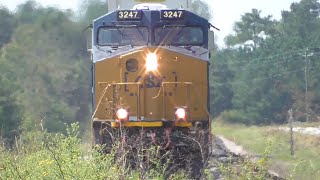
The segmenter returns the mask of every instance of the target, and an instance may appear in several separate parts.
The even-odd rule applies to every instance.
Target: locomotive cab
[[[188,136],[194,138],[204,146],[199,148],[208,148],[210,136],[208,75],[209,57],[210,49],[208,45],[210,23],[205,19],[189,11],[177,9],[169,9],[162,5],[143,4],[129,10],[116,10],[94,20],[92,30],[92,61],[93,107],[92,124],[95,143],[110,146],[115,140],[116,134],[123,129],[128,133],[119,133],[129,137],[146,136],[152,144],[160,144],[165,149],[176,146],[190,146],[190,142],[183,141]]]

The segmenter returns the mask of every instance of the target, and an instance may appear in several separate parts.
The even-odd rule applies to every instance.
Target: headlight
[[[186,117],[186,109],[184,108],[177,108],[176,112],[175,113],[176,117],[178,120],[181,119],[185,119]]]
[[[148,55],[147,53],[146,62],[146,70],[147,72],[156,70],[158,66],[158,64],[157,55],[154,53],[149,53]]]
[[[126,109],[122,108],[121,108],[119,109],[118,109],[116,114],[119,120],[127,120],[128,118],[128,111]]]

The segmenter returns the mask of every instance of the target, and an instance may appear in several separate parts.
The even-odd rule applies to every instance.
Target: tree
[[[16,16],[19,20],[20,23],[33,23],[40,14],[41,9],[40,6],[36,1],[32,0],[28,0],[26,3],[19,5],[17,9]]]
[[[15,94],[17,90],[17,85],[7,79],[1,74],[0,75],[0,85],[1,83],[0,92],[0,139],[3,138],[10,144],[14,141],[16,135],[17,136],[18,135],[20,131],[19,127],[21,122],[22,122],[23,117],[22,116],[22,107],[18,105],[15,95]],[[5,71],[2,71],[6,68],[5,65],[1,59],[0,60],[0,71],[3,72]]]
[[[16,26],[16,20],[14,16],[14,15],[11,14],[8,9],[5,8],[0,6],[0,35],[1,33],[0,40],[0,49],[1,49],[3,45],[9,42],[11,38],[11,36]]]
[[[298,3],[292,3],[290,7],[290,11],[282,11],[282,24],[279,28],[282,36],[281,40],[288,39],[284,42],[289,46],[304,49],[304,48],[318,46],[319,44],[320,33],[314,30],[320,26],[319,16],[320,10],[320,3],[316,0],[302,0]]]
[[[232,109],[232,102],[233,94],[232,87],[231,83],[234,78],[234,72],[231,71],[229,61],[235,58],[236,57],[232,57],[236,54],[234,52],[227,50],[223,51],[220,51],[215,53],[211,59],[210,74],[210,95],[211,99],[210,106],[210,113],[214,116],[218,116],[221,112]]]
[[[319,57],[316,51],[312,51],[312,47],[320,47],[320,43],[319,39],[320,35],[319,31],[314,31],[320,27],[320,3],[316,0],[301,0],[301,2],[291,4],[289,11],[282,11],[282,19],[278,22],[270,19],[271,16],[261,17],[261,11],[253,9],[250,13],[246,13],[242,16],[240,21],[235,23],[234,29],[235,35],[230,35],[225,39],[229,49],[223,51],[223,53],[229,52],[218,59],[224,60],[226,67],[220,66],[219,62],[213,65],[220,69],[226,69],[229,73],[221,76],[229,77],[228,74],[234,75],[226,81],[218,74],[214,74],[215,78],[227,85],[232,93],[231,108],[224,109],[223,115],[233,121],[237,119],[245,123],[267,124],[273,122],[282,123],[286,121],[286,116],[288,109],[293,108],[297,116],[305,117],[306,109],[306,104],[309,103],[311,108],[306,111],[310,114],[315,115],[320,111],[317,105],[320,96],[317,90],[319,82],[318,61]],[[226,90],[218,91],[216,87],[216,107],[222,104],[221,98]],[[245,44],[249,41],[253,43],[246,49]],[[226,55],[234,53],[234,56]],[[260,36],[263,31],[264,36]]]
[[[204,18],[208,19],[208,20],[212,18],[209,6],[207,3],[201,0],[194,0],[190,1],[192,2],[191,6],[192,12],[193,12]]]
[[[235,34],[237,35],[230,35],[225,38],[225,41],[228,46],[233,46],[239,44],[243,44],[248,41],[253,41],[253,45],[252,45],[254,49],[261,44],[264,39],[268,36],[272,36],[274,34],[275,28],[275,23],[276,22],[271,20],[272,16],[262,17],[261,16],[261,11],[260,11],[256,9],[252,9],[251,13],[245,13],[245,14],[241,16],[241,20],[240,21],[235,23],[234,28]]]
[[[88,60],[85,44],[85,38],[81,32],[82,28],[80,23],[72,21],[72,13],[61,11],[55,8],[43,8],[31,1],[25,4],[21,5],[17,12],[19,24],[16,28],[12,36],[13,41],[3,48],[3,62],[8,68],[1,71],[8,81],[16,82],[19,91],[15,94],[18,102],[24,109],[24,119],[21,124],[23,129],[30,130],[38,128],[42,122],[44,126],[49,131],[54,132],[64,130],[64,123],[70,123],[76,121],[86,122],[89,115],[89,70],[90,64]]]
[[[320,21],[319,17],[320,13],[320,4],[318,0],[301,0],[300,2],[292,3],[289,11],[283,11],[282,14],[281,24],[278,28],[279,30],[279,34],[276,39],[279,51],[294,50],[298,51],[295,58],[301,61],[294,63],[290,63],[289,68],[294,69],[301,68],[300,72],[293,75],[288,81],[288,85],[290,88],[294,101],[292,104],[293,109],[295,110],[296,114],[301,116],[301,120],[305,120],[306,108],[306,97],[308,97],[311,109],[309,110],[311,114],[317,113],[317,105],[315,105],[317,101],[318,93],[317,89],[319,81],[318,79],[319,75],[317,69],[319,66],[318,60],[319,56],[315,54],[311,56],[312,52],[307,50],[307,49],[315,47],[320,47],[320,32],[315,30],[320,27]],[[304,67],[305,67],[308,72],[306,75]],[[309,83],[306,85],[306,78]],[[306,86],[308,90],[306,93]]]
[[[86,25],[88,25],[95,19],[107,13],[108,12],[108,8],[107,1],[97,0],[93,0],[89,1],[87,0],[83,0],[81,4],[79,12],[85,12],[82,14],[80,14],[80,18],[82,23]]]

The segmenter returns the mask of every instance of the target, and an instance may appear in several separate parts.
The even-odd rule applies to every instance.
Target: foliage
[[[252,120],[250,121],[248,120],[249,118],[251,119],[248,114],[240,111],[235,110],[231,110],[229,111],[225,111],[222,113],[221,114],[221,118],[227,122],[234,123],[235,123],[252,124]]]
[[[205,1],[201,0],[192,0],[191,3],[191,11],[192,11],[200,16],[209,20],[213,17],[212,16],[209,10],[209,6],[208,5]]]
[[[7,24],[8,32],[11,35],[1,50],[1,73],[0,78],[3,83],[9,86],[0,86],[1,97],[4,96],[12,98],[12,102],[16,107],[12,106],[10,111],[6,110],[7,114],[0,113],[2,119],[7,119],[6,122],[11,122],[10,126],[1,122],[0,126],[9,131],[13,129],[32,130],[40,129],[40,123],[50,132],[54,132],[63,131],[63,123],[70,123],[78,120],[84,124],[89,115],[89,89],[90,67],[85,46],[85,38],[81,31],[81,23],[72,20],[72,14],[69,10],[64,12],[58,9],[50,7],[46,8],[42,7],[34,1],[29,1],[24,4],[20,5],[15,13],[3,20]],[[16,24],[11,32],[9,24]],[[15,120],[9,116],[10,112],[15,117]],[[9,18],[12,16],[11,23],[7,22]],[[18,109],[22,109],[22,113],[18,113]],[[3,134],[7,138],[8,133]],[[5,89],[10,87],[10,91]]]
[[[1,33],[0,40],[0,48],[5,44],[9,42],[11,38],[11,36],[16,26],[16,20],[13,14],[9,12],[9,10],[5,8],[0,6],[0,20],[1,18],[0,25],[0,35]]]
[[[81,10],[80,9],[81,22],[82,22],[86,25],[88,25],[95,19],[107,13],[108,11],[107,1],[97,0],[83,0],[80,8]],[[83,12],[85,13],[82,13]]]
[[[271,16],[261,17],[261,11],[255,9],[241,16],[241,20],[235,23],[234,28],[234,34],[228,36],[225,40],[228,47],[218,52],[213,56],[211,70],[212,74],[210,78],[213,101],[211,102],[212,112],[217,118],[222,112],[222,116],[233,122],[241,122],[247,124],[259,124],[282,123],[286,122],[288,109],[293,109],[296,120],[305,121],[307,111],[312,120],[317,120],[316,115],[320,113],[316,102],[319,102],[318,84],[319,78],[318,79],[319,72],[315,70],[319,67],[318,59],[320,55],[316,47],[320,47],[319,39],[320,33],[313,30],[320,27],[320,22],[319,13],[320,5],[317,0],[301,0],[301,2],[293,3],[290,7],[290,11],[282,11],[282,19],[279,21],[272,20]],[[308,109],[306,104],[310,104]]]
[[[135,170],[132,170],[126,166],[121,165],[121,161],[116,161],[114,153],[108,154],[101,153],[102,147],[97,147],[93,150],[87,150],[83,148],[83,145],[79,137],[79,124],[72,124],[66,128],[67,135],[57,134],[53,134],[46,132],[39,132],[41,131],[23,134],[16,144],[17,145],[15,149],[11,151],[6,150],[0,146],[0,156],[2,160],[0,163],[0,177],[6,179],[141,179],[164,179],[163,173],[163,169],[156,160],[157,159],[151,159],[156,165],[155,167],[144,171],[142,166]],[[152,158],[152,154],[157,154],[156,146],[145,150],[150,153],[148,157]],[[178,175],[172,175],[172,179],[184,176]]]
[[[22,111],[21,107],[17,104],[17,101],[13,94],[12,94],[8,96],[8,94],[12,93],[12,89],[16,89],[15,88],[16,85],[0,76],[0,82],[1,86],[0,91],[0,141],[2,138],[5,140],[10,144],[14,141],[15,137],[19,134],[20,129],[16,128],[19,127],[19,126],[22,119],[21,115]],[[0,69],[4,68],[1,65],[1,60],[0,63]]]
[[[236,35],[230,35],[226,37],[226,43],[228,46],[232,46],[240,43],[244,43],[249,40],[253,40],[253,47],[256,48],[261,43],[262,43],[264,38],[258,35],[262,32],[267,35],[271,35],[273,34],[275,30],[274,31],[275,22],[271,20],[272,15],[271,17],[270,15],[266,17],[261,17],[261,12],[256,9],[252,9],[251,13],[246,13],[241,17],[241,21],[235,23],[234,28]]]
[[[236,53],[230,53],[227,51],[226,51],[219,53],[215,53],[213,57],[213,61],[210,66],[210,77],[209,75],[210,81],[210,95],[211,99],[210,106],[211,113],[215,116],[217,116],[222,112],[227,109],[233,108],[232,107],[232,99],[233,97],[232,84],[228,82],[231,81],[234,77],[234,72],[229,68],[228,64],[228,60],[236,57],[232,57]]]

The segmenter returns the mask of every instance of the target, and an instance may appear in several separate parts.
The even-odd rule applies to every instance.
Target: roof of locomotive
[[[102,26],[128,25],[152,26],[173,25],[197,26],[205,26],[209,27],[209,23],[207,19],[204,18],[189,11],[183,10],[181,11],[184,11],[184,18],[180,19],[165,20],[161,19],[160,14],[161,10],[181,10],[179,9],[170,9],[165,8],[161,9],[135,9],[142,12],[142,16],[141,20],[134,20],[122,21],[124,20],[119,21],[117,18],[117,11],[119,10],[113,11],[98,18],[93,21],[93,28],[96,29]],[[136,10],[134,9],[129,9],[132,10]]]

